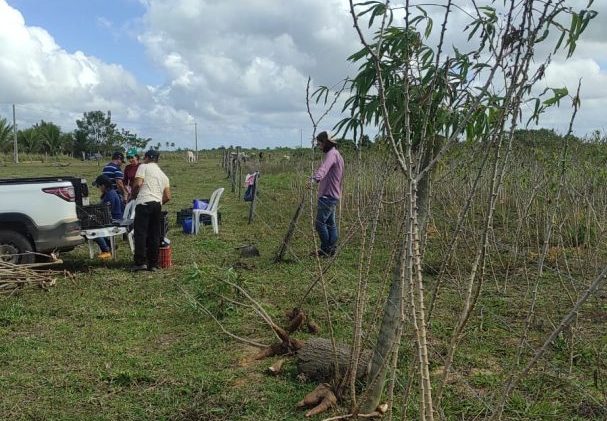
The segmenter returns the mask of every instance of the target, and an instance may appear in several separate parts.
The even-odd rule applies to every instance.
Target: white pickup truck
[[[71,250],[84,241],[80,233],[80,223],[76,210],[76,205],[89,205],[87,180],[76,177],[39,177],[31,178],[0,179],[0,259],[14,263],[23,264],[34,262],[37,256],[31,252],[46,253]]]

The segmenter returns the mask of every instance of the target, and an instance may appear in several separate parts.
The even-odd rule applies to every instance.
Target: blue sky
[[[347,0],[0,0],[0,117],[12,118],[10,104],[16,103],[18,127],[28,127],[42,119],[57,123],[66,131],[72,130],[84,111],[111,110],[113,120],[120,127],[161,142],[173,142],[182,147],[193,147],[194,123],[198,123],[199,145],[203,148],[231,145],[249,147],[299,146],[302,132],[305,145],[312,142],[313,126],[306,111],[305,93],[308,76],[314,87],[321,85],[334,86],[357,70],[345,59],[361,47],[353,28]],[[576,134],[583,135],[595,130],[605,132],[604,111],[607,107],[607,0],[592,5],[600,14],[578,44],[576,55],[567,62],[557,55],[546,73],[545,85],[575,90],[578,79],[583,78],[582,107],[576,121]],[[566,131],[570,110],[564,106],[545,115],[541,126]],[[466,17],[460,14],[452,17],[447,37],[452,45],[467,43],[462,30]],[[337,107],[319,123],[319,130],[330,130],[341,117]],[[567,4],[582,8],[587,0],[567,0]],[[317,119],[324,110],[312,105],[313,114]],[[471,0],[457,0],[462,6]]]
[[[163,74],[146,55],[144,47],[136,38],[141,31],[141,18],[147,8],[137,0],[7,0],[8,4],[17,9],[23,14],[29,26],[38,26],[47,30],[61,47],[71,53],[79,50],[110,63],[118,63],[136,76],[142,83],[156,85],[163,83]]]

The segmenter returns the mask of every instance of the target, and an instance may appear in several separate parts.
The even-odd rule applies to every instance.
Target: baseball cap
[[[126,156],[127,154],[127,158],[131,158],[137,156],[138,158],[138,152],[136,148],[131,148],[127,151]]]
[[[112,183],[110,179],[105,175],[102,174],[98,176],[93,183],[93,186],[100,187],[98,186],[104,185],[107,187],[111,187],[112,185]]]
[[[144,155],[144,157],[147,157],[153,160],[157,160],[159,156],[160,155],[158,151],[154,149],[149,149],[151,150],[146,151]]]
[[[124,161],[124,154],[122,152],[116,151],[112,153],[112,160],[119,159],[122,161]]]

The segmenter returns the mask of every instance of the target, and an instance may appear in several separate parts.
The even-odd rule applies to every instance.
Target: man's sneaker
[[[159,271],[160,269],[159,267],[153,266],[151,267],[150,267],[146,270],[153,272]]]
[[[102,252],[97,255],[97,257],[98,259],[103,260],[108,260],[112,258],[112,256],[111,252]]]
[[[316,251],[311,253],[310,255],[314,257],[318,256],[319,257],[329,257],[330,255],[330,254],[326,252],[321,249],[320,249]]]
[[[131,266],[130,271],[133,272],[143,271],[147,270],[147,265],[145,264],[141,264],[143,265],[135,265]]]

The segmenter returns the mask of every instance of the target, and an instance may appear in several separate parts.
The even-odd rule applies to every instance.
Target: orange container
[[[171,247],[169,244],[168,246],[162,247],[159,250],[159,267],[162,268],[168,268],[172,266],[172,252]]]

